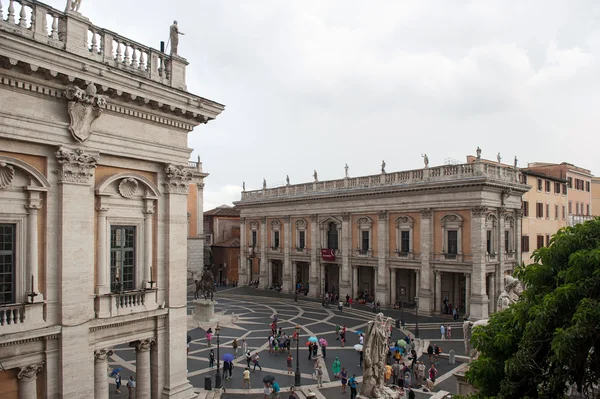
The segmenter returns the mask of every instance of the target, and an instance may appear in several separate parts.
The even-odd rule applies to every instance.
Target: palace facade
[[[319,298],[323,293],[335,289],[343,298],[348,294],[356,298],[360,292],[366,291],[382,304],[418,301],[419,311],[427,313],[441,312],[445,298],[462,313],[481,320],[496,309],[495,302],[502,288],[504,275],[511,272],[521,261],[521,197],[530,187],[521,183],[519,170],[515,167],[484,162],[479,155],[471,163],[436,167],[327,181],[322,181],[243,192],[241,200],[235,203],[241,213],[241,255],[239,269],[240,285],[259,279],[259,287],[266,288],[281,285],[283,292],[291,293],[298,282],[309,285],[309,296]]]
[[[108,360],[115,345],[130,345],[136,352],[137,398],[190,398],[195,395],[186,375],[186,280],[187,196],[190,183],[196,183],[200,194],[204,175],[197,163],[189,163],[188,133],[196,126],[218,117],[224,106],[187,92],[185,81],[187,61],[175,54],[169,55],[94,25],[76,10],[60,11],[37,1],[9,1],[0,23],[0,398],[108,398]]]

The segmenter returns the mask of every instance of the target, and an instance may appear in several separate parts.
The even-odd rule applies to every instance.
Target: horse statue
[[[201,279],[196,281],[196,290],[194,296],[196,300],[199,296],[199,292],[201,291],[201,295],[207,300],[210,295],[210,299],[212,302],[215,289],[214,278],[212,272],[207,269],[202,274]]]

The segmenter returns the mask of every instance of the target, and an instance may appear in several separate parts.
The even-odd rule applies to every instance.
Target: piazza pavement
[[[282,388],[281,398],[287,398],[287,393],[294,382],[294,373],[296,366],[296,349],[292,339],[293,372],[289,375],[286,364],[287,354],[269,354],[267,341],[274,313],[278,315],[278,326],[291,337],[296,324],[301,326],[299,356],[299,362],[302,380],[300,397],[312,391],[320,398],[334,399],[350,397],[350,390],[342,394],[340,380],[333,377],[332,364],[337,356],[350,375],[355,374],[360,383],[362,370],[359,366],[359,356],[353,346],[359,343],[358,331],[365,331],[367,324],[374,316],[372,309],[364,305],[354,305],[350,308],[344,307],[342,313],[334,306],[326,308],[319,302],[299,294],[297,304],[293,296],[247,287],[228,288],[218,287],[215,299],[218,303],[214,309],[224,323],[220,334],[220,357],[227,353],[233,354],[232,341],[237,338],[239,346],[232,379],[222,379],[223,392],[220,398],[229,399],[263,398],[262,378],[269,374],[274,376]],[[456,380],[453,374],[458,370],[465,367],[468,359],[464,356],[462,322],[453,322],[450,316],[419,316],[419,336],[423,342],[422,349],[425,353],[428,343],[437,343],[443,350],[438,366],[438,376],[433,394],[415,388],[416,398],[429,398],[437,392],[444,391],[452,393],[456,392]],[[203,324],[193,320],[194,305],[193,288],[190,284],[188,288],[188,334],[192,339],[187,357],[188,377],[197,392],[204,398],[205,377],[210,377],[214,389],[216,368],[209,369],[208,355],[211,348],[217,352],[216,335],[212,340],[212,348],[207,346],[206,331],[210,326],[215,331],[216,323]],[[116,393],[114,379],[110,378],[110,398],[128,398],[125,384],[130,375],[135,376],[135,350],[125,345],[115,348],[109,362],[110,369],[121,368],[123,386],[120,395]],[[305,345],[310,335],[328,341],[326,357],[320,360],[324,371],[324,387],[317,389],[314,375],[314,360],[308,360],[308,351]],[[244,338],[252,353],[259,353],[262,370],[251,371],[251,390],[241,389],[243,371],[247,363],[240,347]],[[405,309],[404,314],[406,329],[393,328],[392,337],[395,341],[409,333],[414,336],[416,316],[414,309]],[[347,328],[345,348],[340,347],[340,341],[336,340],[335,327],[338,324]],[[441,341],[440,327],[452,325],[452,339]],[[385,315],[398,320],[401,316],[401,310],[383,309]],[[450,366],[447,355],[452,348],[456,353],[456,364]],[[429,369],[427,355],[419,352],[420,357]]]

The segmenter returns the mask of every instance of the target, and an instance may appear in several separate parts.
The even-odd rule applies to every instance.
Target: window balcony
[[[486,262],[491,262],[499,260],[498,254],[494,253],[486,253]]]
[[[271,253],[272,252],[276,252],[278,253],[282,252],[280,246],[274,246],[270,248]]]
[[[120,316],[144,312],[154,310],[158,308],[157,297],[157,288],[146,290],[127,291],[120,293],[112,293],[96,296],[95,301],[96,318],[107,318]]]
[[[296,247],[294,251],[297,254],[308,254],[310,253],[310,249],[306,247],[300,248],[302,247]]]
[[[455,261],[462,262],[462,254],[444,252],[440,254],[440,260],[444,260],[446,261],[450,260],[451,261]]]
[[[411,251],[405,252],[398,250],[396,250],[395,253],[396,253],[396,257],[400,259],[414,259],[414,253]]]
[[[370,250],[356,249],[356,253],[355,251],[356,256],[361,257],[372,257],[372,250]]]
[[[0,335],[16,333],[42,328],[47,325],[44,319],[44,302],[38,302],[34,303],[29,303],[6,305],[0,305]]]

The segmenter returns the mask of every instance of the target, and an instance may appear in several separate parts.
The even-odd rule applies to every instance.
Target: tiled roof
[[[203,212],[205,216],[235,216],[239,217],[240,215],[240,211],[236,208],[224,205],[223,205],[208,211]]]

